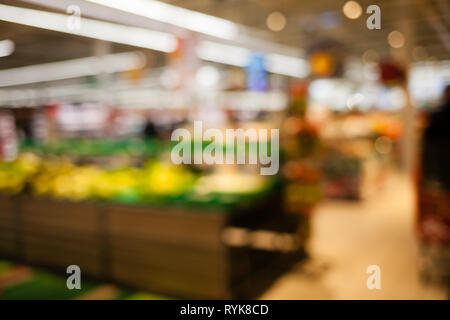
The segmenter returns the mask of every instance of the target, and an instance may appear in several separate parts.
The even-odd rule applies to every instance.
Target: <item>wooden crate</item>
[[[176,245],[180,244],[207,249],[216,249],[222,247],[220,236],[220,232],[225,222],[224,213],[212,211],[193,210],[177,208],[160,208],[144,207],[122,206],[110,206],[108,210],[108,234],[113,237],[118,236],[127,237],[133,239],[140,239],[152,241],[156,243],[172,244]]]
[[[100,230],[100,213],[97,206],[93,204],[60,202],[43,199],[29,198],[20,205],[22,224],[23,250],[24,259],[30,263],[63,269],[70,265],[79,265],[85,274],[98,277],[103,275],[103,240]]]
[[[256,230],[260,229],[284,232],[296,232],[296,220],[281,213],[278,199],[266,198],[252,205],[229,211],[167,207],[163,208],[101,203],[77,203],[25,197],[1,203],[0,230],[4,231],[0,237],[4,237],[12,247],[0,250],[18,251],[21,258],[27,262],[37,265],[51,267],[64,271],[71,264],[80,266],[84,274],[121,283],[136,288],[180,298],[211,298],[216,299],[257,297],[280,273],[302,258],[302,254],[296,254],[252,249],[248,247],[229,247],[222,242],[222,232],[226,227],[233,226]]]
[[[127,206],[114,206],[109,209],[107,229],[111,256],[111,269],[112,277],[121,283],[178,297],[197,298],[222,298],[228,296],[229,270],[228,250],[222,243],[220,236],[222,230],[226,222],[226,213],[214,211],[199,211],[176,208],[147,208]]]
[[[290,266],[303,257],[303,253],[294,255],[286,253],[273,252],[248,248],[232,248],[225,245],[221,238],[224,227],[235,226],[251,229],[261,229],[296,233],[295,217],[285,215],[280,211],[278,199],[266,199],[254,205],[228,212],[221,211],[168,208],[161,209],[148,207],[116,206],[109,208],[108,213],[107,234],[111,257],[111,277],[117,281],[135,287],[176,297],[200,299],[220,299],[257,297],[284,269],[277,270],[273,265]]]

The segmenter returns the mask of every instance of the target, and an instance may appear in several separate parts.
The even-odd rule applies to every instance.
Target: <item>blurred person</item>
[[[425,130],[423,138],[421,177],[418,189],[418,228],[422,252],[422,274],[426,280],[432,280],[448,286],[450,282],[450,165],[450,152],[449,148],[450,136],[450,84],[444,90],[442,106],[435,112],[430,115],[428,126]]]
[[[450,188],[450,172],[448,164],[450,163],[450,153],[448,148],[450,140],[450,84],[444,89],[443,103],[437,112],[431,114],[429,118],[429,124],[424,133],[423,144],[423,176],[425,180],[432,180],[441,184],[444,189],[449,190]]]
[[[144,129],[143,136],[147,139],[152,139],[157,137],[158,136],[158,132],[154,123],[151,119],[147,119]]]
[[[450,115],[450,85],[447,85],[444,91],[443,98],[443,103],[437,112],[433,113],[430,117],[430,122],[425,134],[425,139],[429,141],[436,140],[444,142],[444,138],[447,143],[450,136],[450,129],[449,125]]]

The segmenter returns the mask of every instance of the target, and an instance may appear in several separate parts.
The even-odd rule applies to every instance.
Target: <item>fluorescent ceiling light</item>
[[[142,54],[131,52],[122,53],[107,55],[103,57],[90,57],[36,65],[0,70],[0,87],[51,81],[75,78],[86,76],[90,76],[102,73],[113,73],[137,69],[143,67],[145,63],[145,58]]]
[[[151,0],[86,0],[86,1],[141,16],[172,25],[193,31],[228,40],[235,39],[238,35],[240,30],[239,25],[230,21],[224,19],[179,7],[157,1]]]
[[[230,45],[209,41],[200,41],[197,46],[196,51],[199,58],[204,60],[211,61],[224,64],[236,66],[243,67],[247,66],[251,52],[250,50],[245,48],[236,46]]]
[[[174,51],[177,45],[176,38],[171,34],[162,32],[149,30],[142,28],[127,26],[84,18],[81,18],[80,29],[72,29],[67,26],[68,16],[64,14],[55,13],[3,5],[0,5],[0,20],[50,30],[91,38],[103,40],[127,45],[149,49],[165,52],[170,52]]]
[[[296,57],[278,54],[271,53],[267,55],[267,70],[270,72],[284,75],[289,76],[303,78],[301,77],[306,77],[309,73],[309,66],[308,62],[304,59]]]
[[[4,41],[0,41],[0,57],[5,57],[10,55],[14,52],[15,46],[14,42],[10,40],[2,40]]]
[[[198,57],[204,60],[241,67],[246,67],[249,62],[251,50],[237,46],[224,44],[211,41],[200,41],[197,47],[197,53]],[[306,60],[296,57],[270,53],[265,56],[267,64],[267,71],[278,74],[295,77],[306,77],[309,72],[309,67]]]

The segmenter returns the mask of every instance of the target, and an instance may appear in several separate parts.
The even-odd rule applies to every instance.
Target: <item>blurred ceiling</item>
[[[319,38],[331,38],[339,41],[351,48],[354,53],[360,54],[369,49],[375,49],[381,54],[387,54],[390,49],[386,39],[390,32],[403,26],[410,29],[410,35],[407,39],[411,47],[418,46],[423,46],[427,48],[430,56],[434,56],[438,59],[450,59],[450,0],[357,0],[363,10],[362,16],[355,20],[348,19],[344,16],[342,9],[347,0],[310,0],[306,1],[294,0],[162,0],[167,3],[217,16],[260,29],[267,30],[266,23],[266,18],[272,11],[280,11],[287,17],[287,25],[282,31],[272,32],[274,40],[283,43],[308,49]],[[366,20],[369,15],[365,13],[366,8],[374,3],[381,8],[381,30],[369,30],[366,26]]]
[[[445,0],[358,0],[364,13],[358,19],[352,20],[345,17],[342,12],[342,7],[346,0],[320,0],[310,1],[288,0],[163,0],[174,5],[224,18],[247,26],[266,31],[274,42],[307,49],[322,39],[334,39],[343,44],[350,53],[361,56],[367,49],[374,49],[381,55],[389,54],[392,49],[388,46],[387,37],[392,30],[399,29],[405,33],[408,48],[422,46],[426,48],[429,56],[439,60],[450,59],[450,2]],[[0,40],[11,39],[16,43],[16,50],[11,56],[0,58],[0,69],[10,68],[19,66],[63,60],[93,55],[96,40],[4,22],[0,22]],[[369,30],[366,26],[366,20],[369,15],[365,13],[366,7],[375,3],[381,7],[381,30]],[[266,17],[273,11],[280,11],[286,16],[287,22],[286,26],[282,31],[274,32],[267,30]],[[0,0],[1,4],[44,9],[22,1]],[[162,63],[164,55],[148,51],[148,55],[154,57],[153,64],[157,65]],[[132,51],[136,48],[113,44],[112,52]]]
[[[10,68],[79,58],[91,56],[95,55],[96,47],[99,41],[94,39],[42,29],[27,26],[8,22],[0,21],[0,40],[9,39],[15,42],[15,50],[12,55],[5,57],[0,57],[0,70]],[[110,43],[110,52],[114,53],[136,51],[141,51],[145,53],[147,57],[147,65],[161,66],[165,60],[163,54],[148,50],[144,50],[134,47],[114,43]],[[0,0],[0,4],[56,12],[58,12],[54,10],[16,0]]]

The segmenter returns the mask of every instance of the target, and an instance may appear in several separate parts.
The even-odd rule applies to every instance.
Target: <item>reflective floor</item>
[[[261,298],[266,299],[447,299],[446,290],[421,281],[419,270],[419,249],[414,233],[414,195],[412,186],[404,176],[393,174],[389,178],[383,188],[362,202],[326,201],[316,210],[313,222],[313,234],[310,244],[312,259],[279,279]],[[381,290],[368,290],[366,283],[367,279],[370,275],[365,272],[369,265],[376,265],[380,266]]]

